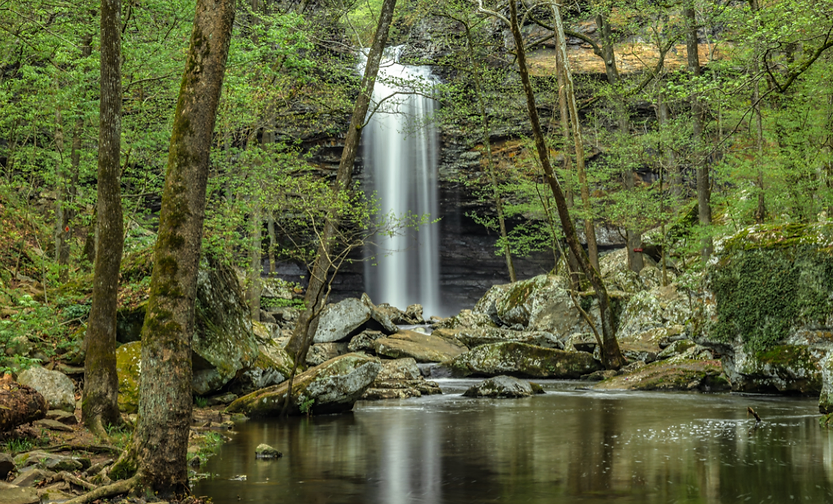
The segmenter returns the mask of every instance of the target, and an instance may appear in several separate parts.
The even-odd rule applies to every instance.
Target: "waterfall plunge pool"
[[[301,503],[563,503],[760,503],[833,503],[833,434],[819,426],[816,399],[688,393],[600,392],[575,390],[579,382],[541,381],[548,394],[515,400],[468,399],[459,394],[478,380],[439,380],[445,394],[412,399],[357,403],[352,414],[281,420],[252,420],[238,424],[232,437],[202,469],[214,476],[195,484],[194,494],[210,496],[215,504],[296,502]],[[260,442],[269,444],[285,453],[282,459],[271,461],[255,460],[253,451]],[[757,428],[745,409],[751,405],[764,420]],[[246,474],[246,482],[232,479]]]

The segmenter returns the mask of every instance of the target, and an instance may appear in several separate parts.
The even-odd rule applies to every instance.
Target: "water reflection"
[[[833,442],[829,433],[818,426],[814,400],[753,398],[723,395],[670,394],[603,394],[565,390],[563,384],[549,384],[550,394],[533,398],[507,401],[473,400],[450,394],[438,397],[360,404],[355,414],[284,421],[251,421],[240,426],[237,434],[205,468],[216,476],[195,486],[196,493],[211,496],[216,504],[244,502],[366,503],[547,502],[662,502],[710,503],[717,502],[833,502]],[[257,461],[253,455],[255,446],[264,441],[284,451],[284,458],[277,461]],[[746,416],[746,406],[753,406],[766,421],[756,429]],[[247,482],[229,480],[239,474],[247,474]],[[459,384],[445,384],[446,391]]]

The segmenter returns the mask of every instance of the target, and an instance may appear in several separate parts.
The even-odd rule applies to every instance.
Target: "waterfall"
[[[419,94],[408,93],[414,88],[408,82],[430,83],[430,73],[427,67],[411,67],[398,64],[398,51],[394,49],[383,62],[374,89],[370,120],[363,132],[363,160],[371,183],[370,188],[376,193],[382,213],[425,215],[431,220],[438,218],[437,176],[438,136],[431,120],[435,104],[433,99]],[[388,303],[403,310],[412,303],[423,304],[425,317],[445,314],[440,305],[438,235],[437,224],[428,224],[418,229],[400,229],[395,236],[377,236],[374,246],[366,247],[366,256],[373,256],[365,265],[365,288],[375,303]],[[381,106],[373,114],[373,107],[381,102]]]

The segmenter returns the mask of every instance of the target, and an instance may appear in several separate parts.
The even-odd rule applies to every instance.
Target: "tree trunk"
[[[100,126],[98,152],[97,189],[97,218],[98,226],[91,308],[86,333],[86,352],[82,417],[85,425],[96,434],[105,434],[104,426],[121,422],[117,401],[118,381],[116,370],[116,318],[119,270],[123,247],[123,221],[120,184],[120,149],[122,92],[120,63],[121,59],[121,0],[101,0]]]
[[[762,166],[763,162],[763,128],[758,75],[760,74],[759,58],[759,51],[756,43],[753,53],[752,64],[752,70],[754,82],[752,91],[752,102],[754,110],[756,123],[755,132],[756,153],[755,162],[758,168],[757,176],[758,192],[758,203],[755,214],[756,223],[761,224],[764,222],[766,215],[766,207],[764,189],[764,174]],[[758,0],[749,0],[752,11],[757,16],[759,12],[759,7]]]
[[[711,223],[709,168],[701,152],[703,129],[703,110],[696,92],[692,92],[691,101],[693,148],[693,156],[695,160],[699,224],[708,227]],[[687,60],[689,73],[696,78],[701,75],[701,70],[699,60],[696,14],[691,1],[684,10],[687,26]],[[711,255],[712,247],[712,241],[710,236],[702,239],[701,248],[701,254],[704,262]]]
[[[246,294],[248,302],[252,320],[256,321],[260,321],[260,300],[262,289],[261,281],[262,263],[262,230],[261,211],[259,203],[255,203],[251,216],[250,229],[250,243],[249,255],[250,269],[249,282]]]
[[[487,167],[493,192],[493,198],[496,208],[500,232],[503,243],[504,255],[511,283],[517,282],[517,278],[510,247],[503,209],[503,205],[496,176],[490,134],[490,129],[481,80],[480,67],[474,55],[474,48],[471,33],[470,26],[465,24],[468,54],[480,113],[483,141],[487,156]]]
[[[348,190],[352,180],[353,167],[359,146],[361,131],[366,117],[393,15],[396,0],[384,0],[381,10],[379,22],[368,56],[364,74],[346,138],[337,174],[335,191]],[[296,364],[303,362],[317,326],[317,319],[327,300],[327,289],[330,282],[331,261],[330,256],[336,234],[338,223],[336,219],[331,217],[325,223],[312,269],[305,297],[307,309],[300,316],[286,349],[293,357]]]
[[[580,267],[592,285],[598,298],[603,337],[602,346],[603,364],[609,369],[617,369],[623,366],[625,362],[619,349],[609,298],[605,287],[597,268],[592,265],[581,246],[566,204],[566,199],[559,183],[554,174],[538,117],[534,94],[527,69],[522,35],[517,17],[517,7],[515,2],[510,2],[510,17],[509,24],[514,38],[517,51],[519,71],[527,100],[528,112],[538,155],[546,176],[548,183],[555,198],[558,212],[568,245],[578,259]],[[567,92],[567,100],[572,103],[571,109],[573,121],[574,139],[576,139],[577,159],[582,157],[583,151],[580,147],[580,134],[577,130],[577,115],[575,107],[575,97],[572,91],[572,86],[568,83]],[[562,33],[560,40],[564,40],[559,5],[552,3],[557,31]],[[567,67],[566,49],[562,46],[563,61]],[[572,80],[568,69],[565,73],[567,83]]]
[[[185,70],[181,83],[170,143],[149,298],[142,334],[142,368],[140,390],[139,423],[135,432],[133,445],[143,486],[164,496],[184,492],[189,488],[186,461],[192,405],[191,339],[194,326],[194,306],[201,245],[211,141],[229,47],[235,11],[235,0],[198,0]]]
[[[570,148],[571,139],[570,128],[570,122],[566,96],[566,85],[564,73],[565,66],[561,50],[556,50],[556,68],[558,92],[559,119],[564,151],[564,168],[566,183],[566,202],[569,209],[574,206],[572,170],[572,156]],[[575,290],[579,290],[581,286],[579,261],[569,247],[566,259],[569,271],[569,280],[571,287]],[[558,31],[556,29],[556,44],[560,47],[561,42]]]

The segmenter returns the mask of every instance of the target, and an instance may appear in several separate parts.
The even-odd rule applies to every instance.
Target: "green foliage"
[[[208,404],[207,398],[200,396],[195,396],[194,399],[194,403],[195,407],[201,408],[205,408]]]
[[[17,453],[24,453],[33,450],[34,444],[30,438],[26,437],[18,437],[9,439],[0,445],[3,446],[2,451],[9,453],[13,455]]]
[[[261,306],[264,308],[271,308],[294,307],[298,308],[302,310],[306,309],[306,305],[303,299],[295,299],[273,298],[261,298]]]
[[[718,341],[731,342],[739,338],[750,351],[763,353],[787,336],[791,327],[801,324],[824,323],[833,311],[828,294],[833,288],[833,259],[828,252],[816,246],[778,246],[777,242],[761,244],[754,248],[731,251],[710,271],[709,284],[715,294],[717,302],[717,320],[711,332]]]

